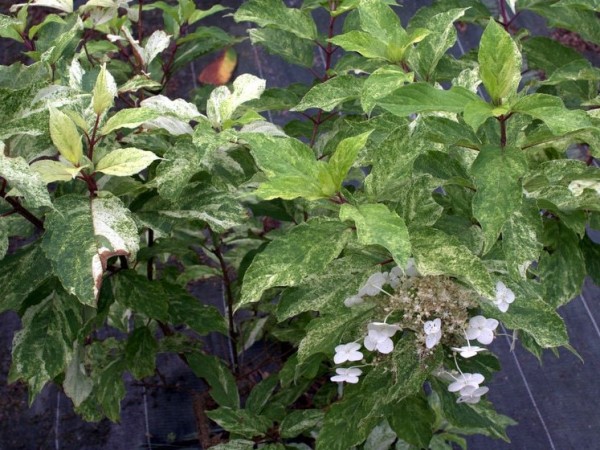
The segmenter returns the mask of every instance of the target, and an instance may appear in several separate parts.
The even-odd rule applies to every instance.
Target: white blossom
[[[483,387],[467,386],[460,391],[461,396],[457,399],[457,403],[466,403],[475,404],[479,402],[481,397],[489,391],[489,387]]]
[[[494,340],[494,331],[497,327],[499,323],[498,320],[491,318],[488,319],[483,316],[479,315],[470,319],[468,327],[465,332],[467,340],[473,340],[475,339],[482,344],[488,345]]]
[[[397,325],[392,325],[380,322],[376,322],[368,324],[368,334],[365,338],[364,343],[365,348],[370,351],[376,350],[384,354],[390,354],[393,350],[393,342],[390,338],[401,328]]]
[[[401,278],[403,274],[403,271],[401,267],[397,266],[396,266],[390,270],[389,275],[389,281],[388,281],[391,287],[395,289],[399,286]]]
[[[349,383],[354,384],[358,383],[359,379],[358,377],[362,374],[362,370],[358,368],[353,367],[349,368],[336,368],[336,375],[331,377],[331,381],[336,382],[345,382]]]
[[[372,275],[368,279],[363,287],[361,287],[357,295],[361,297],[365,296],[374,296],[380,293],[382,289],[384,284],[388,282],[388,272],[377,272]]]
[[[441,327],[441,318],[437,318],[431,321],[426,321],[424,325],[424,331],[426,335],[426,346],[428,349],[432,348],[439,343],[442,336]]]
[[[515,299],[515,295],[513,291],[505,285],[502,281],[498,281],[496,285],[496,296],[493,302],[498,308],[502,312],[506,312],[509,306]]]
[[[473,387],[478,388],[479,386],[485,379],[483,375],[479,373],[463,373],[455,379],[455,381],[448,386],[448,392],[459,392],[463,395],[463,389],[469,387]],[[464,392],[469,392],[469,390],[465,390]]]
[[[452,347],[452,350],[457,352],[464,358],[470,358],[474,356],[479,352],[487,350],[485,348],[476,346],[471,346],[469,343],[467,346],[457,347]]]
[[[421,275],[418,271],[414,258],[409,258],[407,264],[405,271],[404,271],[406,276],[411,277],[416,277]]]
[[[364,301],[362,297],[358,295],[354,295],[349,297],[344,300],[344,305],[347,307],[351,307],[364,303]]]
[[[363,359],[363,354],[358,350],[361,348],[360,344],[352,342],[353,343],[344,344],[336,346],[335,349],[336,355],[335,353],[334,360],[335,364],[339,364],[343,363],[347,361],[359,361]]]

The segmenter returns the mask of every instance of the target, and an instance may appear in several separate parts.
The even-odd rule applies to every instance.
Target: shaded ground
[[[128,391],[122,406],[122,419],[120,425],[104,421],[97,424],[89,424],[82,421],[73,413],[70,401],[54,386],[48,386],[29,409],[27,405],[27,392],[22,384],[6,385],[6,378],[10,362],[10,347],[13,334],[21,326],[15,313],[0,314],[0,450],[74,449],[95,450],[167,449],[197,449],[197,416],[193,409],[203,407],[197,396],[205,388],[176,357],[166,357],[158,364],[163,372],[164,380],[150,380],[145,386],[127,379]],[[593,407],[594,398],[600,387],[597,374],[600,370],[600,289],[587,281],[582,296],[560,310],[568,326],[573,345],[586,363],[564,350],[557,359],[551,354],[544,355],[542,367],[535,358],[517,346],[514,352],[510,351],[511,340],[507,337],[498,337],[492,347],[500,358],[504,368],[490,384],[489,397],[500,412],[514,418],[520,424],[507,430],[513,445],[478,437],[469,439],[471,449],[560,450],[564,449],[591,450],[600,448],[600,409]],[[295,69],[245,42],[235,47],[240,58],[236,74],[252,73],[266,79],[268,86],[285,86],[294,82],[310,83],[313,77],[308,71]],[[179,74],[168,87],[169,96],[188,97],[197,84],[197,74],[212,56],[197,61]],[[222,305],[221,287],[211,282],[195,286],[194,294],[204,301],[218,306]],[[478,43],[480,31],[470,26],[460,33],[460,40],[453,50],[458,54],[463,53]],[[544,20],[530,14],[523,14],[515,25],[528,28],[532,34],[548,34]],[[220,26],[235,35],[243,36],[249,24],[236,24],[229,18],[220,19],[210,18],[205,24]],[[21,50],[19,44],[1,40],[0,63],[5,64],[12,62]],[[584,50],[589,57],[598,63],[598,48],[586,47],[570,33],[558,32],[555,36]],[[400,11],[404,18],[411,16],[417,8],[430,1],[406,1]],[[228,355],[227,343],[214,337],[207,345],[221,355]],[[0,0],[0,12],[4,13],[13,2]],[[226,1],[220,3],[233,7],[241,2]],[[204,9],[214,2],[201,2]],[[322,65],[323,59],[317,54],[317,63]]]

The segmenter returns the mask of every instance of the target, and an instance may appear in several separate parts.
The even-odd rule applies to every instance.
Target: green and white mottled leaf
[[[502,99],[512,97],[516,95],[521,77],[522,57],[516,44],[508,32],[494,20],[489,20],[480,41],[478,57],[481,79],[494,104],[498,105],[502,103]]]
[[[63,388],[66,395],[72,400],[75,407],[77,407],[91,394],[93,387],[93,380],[86,374],[84,355],[84,349],[80,344],[76,342],[73,351],[72,357],[65,371],[65,378],[63,384]]]
[[[143,58],[144,62],[147,66],[163,51],[170,45],[170,36],[166,34],[163,30],[156,30],[151,34],[146,43],[143,50]]]
[[[281,437],[288,439],[293,438],[316,428],[322,421],[325,413],[319,409],[305,409],[303,410],[295,410],[290,412],[283,420],[280,425],[280,431]]]
[[[22,157],[17,157],[13,158],[5,156],[3,150],[4,146],[0,144],[0,176],[7,180],[9,187],[16,190],[16,194],[23,197],[29,206],[34,208],[46,206],[47,207],[52,207],[52,203],[45,183],[41,176],[34,170],[29,165]],[[10,191],[8,195],[12,195]]]
[[[141,380],[141,379],[155,374],[155,361],[158,348],[158,344],[150,329],[145,326],[135,329],[128,338],[125,345],[125,357],[127,364],[129,370],[135,379]]]
[[[21,379],[26,380],[29,385],[30,403],[46,383],[65,370],[72,357],[75,337],[73,330],[81,326],[80,305],[74,297],[67,295],[62,291],[51,291],[46,298],[39,303],[27,309],[22,318],[23,328],[14,335],[12,354],[13,359],[9,377],[9,383]]]
[[[372,131],[368,131],[359,135],[346,138],[341,141],[337,146],[335,152],[328,162],[328,168],[336,191],[340,190],[343,182],[348,172],[355,162],[359,153],[366,145]]]
[[[389,95],[377,101],[378,105],[395,115],[403,117],[414,113],[437,112],[442,112],[461,113],[464,109],[466,105],[477,98],[476,94],[462,87],[453,87],[448,90],[438,89],[427,83],[417,82],[400,88],[396,90]]]
[[[137,128],[144,123],[159,118],[162,114],[154,109],[139,107],[141,108],[133,108],[120,110],[106,122],[100,131],[101,135],[106,135],[118,129],[124,128],[131,129]]]
[[[64,113],[52,107],[49,109],[50,115],[50,135],[53,143],[56,147],[59,153],[66,159],[75,165],[79,164],[80,159],[83,155],[83,148],[81,138],[76,126],[72,119]]]
[[[350,52],[356,52],[367,58],[388,59],[388,47],[385,42],[381,41],[371,34],[363,31],[354,30],[346,33],[341,34],[329,39],[328,41]]]
[[[36,173],[42,179],[45,184],[48,184],[57,181],[70,181],[78,175],[85,166],[76,167],[66,160],[60,161],[48,160],[44,159],[44,160],[35,161],[30,167],[32,171]]]
[[[323,271],[332,260],[338,256],[349,238],[350,232],[342,222],[313,220],[293,228],[285,235],[275,239],[261,253],[256,256],[245,273],[241,290],[241,300],[235,307],[238,309],[248,304],[259,301],[263,293],[271,287],[284,286],[295,286],[302,282],[308,275]]]
[[[314,52],[314,45],[311,41],[304,39],[300,39],[290,32],[272,28],[264,28],[260,29],[252,29],[248,30],[251,41],[254,45],[259,44],[265,48],[270,53],[280,56],[287,61],[294,64],[309,68],[313,66]]]
[[[117,94],[117,86],[113,76],[106,70],[106,63],[101,68],[96,80],[92,94],[92,107],[96,115],[100,115],[113,106],[114,98]]]
[[[538,260],[543,246],[540,241],[542,230],[542,223],[539,209],[535,205],[530,202],[524,202],[521,207],[512,214],[505,223],[502,232],[502,246],[509,274],[514,279],[525,279],[527,270],[531,263]]]
[[[233,434],[251,438],[255,436],[263,436],[272,425],[272,421],[265,416],[253,414],[245,409],[234,409],[223,406],[217,409],[206,411],[206,415],[226,430]]]
[[[410,238],[413,252],[419,272],[424,275],[445,275],[454,276],[468,283],[481,295],[487,298],[495,298],[495,288],[487,269],[481,260],[476,256],[465,246],[460,244],[456,238],[436,229],[430,228],[411,230]]]
[[[156,95],[143,100],[140,104],[140,106],[153,110],[165,116],[171,116],[182,120],[188,122],[192,120],[207,119],[204,115],[200,113],[195,105],[182,99],[177,99],[173,100],[163,95]]]
[[[51,261],[53,269],[68,292],[77,296],[81,302],[87,305],[95,306],[107,262],[111,256],[122,255],[134,261],[139,245],[139,238],[136,225],[130,213],[118,198],[110,196],[90,198],[76,195],[66,195],[58,198],[54,203],[55,210],[48,215],[46,221],[46,233],[43,238],[42,247],[47,256]]]
[[[363,447],[363,450],[374,450],[387,449],[397,440],[397,436],[395,432],[391,429],[387,421],[383,420],[382,422],[373,429],[367,438]],[[412,421],[412,416],[404,416],[407,417],[411,417],[411,423]]]
[[[64,12],[69,13],[73,13],[73,0],[35,0],[27,5],[29,6],[38,6],[51,8],[58,9]],[[15,4],[10,8],[16,8],[26,4]]]
[[[303,111],[312,108],[319,108],[325,111],[330,111],[344,102],[359,98],[363,87],[364,80],[351,75],[341,75],[330,79],[322,83],[317,84],[310,89],[302,99],[299,104],[292,108],[293,111]]]
[[[223,126],[225,122],[232,118],[234,113],[239,106],[248,101],[258,99],[264,91],[266,86],[266,81],[251,74],[242,74],[235,79],[233,83],[233,91],[231,91],[225,86],[220,86],[212,91],[207,102],[207,115],[208,119],[214,128],[219,128]]]
[[[132,270],[121,270],[117,276],[111,277],[114,287],[114,298],[118,303],[139,314],[143,314],[150,318],[165,322],[169,321],[169,295],[166,291],[162,283],[149,281],[146,277],[138,274]]]
[[[156,90],[161,88],[161,84],[145,76],[141,75],[136,75],[131,79],[126,82],[118,88],[118,93],[133,92],[142,89]]]
[[[523,189],[520,180],[527,170],[527,163],[524,153],[519,149],[484,146],[471,166],[471,174],[474,180],[477,191],[473,199],[473,215],[481,225],[485,236],[484,254],[490,250],[497,240],[507,219],[519,208],[523,197]]]
[[[562,100],[558,97],[545,94],[532,94],[524,97],[514,104],[511,108],[512,111],[526,114],[545,123],[554,135],[561,135],[581,129],[592,127],[592,124],[588,115],[582,110],[570,110],[565,107]]]
[[[394,65],[389,65],[377,69],[365,80],[360,98],[362,107],[366,114],[370,114],[372,110],[375,106],[378,100],[390,94],[397,89],[413,81],[414,75],[411,73],[407,73],[399,67]]]
[[[120,176],[127,176],[134,175],[145,169],[154,161],[160,158],[152,152],[133,148],[121,148],[112,151],[103,157],[96,165],[95,170],[109,175]]]
[[[397,265],[401,267],[405,267],[411,254],[411,249],[408,230],[404,221],[398,214],[388,209],[388,207],[382,204],[366,204],[355,206],[348,204],[342,204],[339,216],[341,221],[350,220],[355,221],[359,243],[366,245],[379,245],[385,248],[389,251]]]
[[[439,186],[439,182],[428,174],[423,174],[406,180],[405,188],[399,194],[398,204],[395,209],[403,218],[409,228],[424,226],[432,226],[442,214],[443,207],[434,200],[432,196],[433,191]]]
[[[239,408],[240,404],[239,396],[235,379],[231,373],[219,358],[215,356],[196,353],[192,353],[186,355],[190,367],[196,376],[203,378],[210,385],[211,389],[210,393],[213,399],[221,406],[235,409]]]
[[[311,40],[317,39],[317,31],[315,23],[309,13],[295,8],[289,8],[285,4],[278,0],[250,0],[237,9],[234,15],[235,22],[242,22],[247,21],[256,23],[261,27],[270,27],[289,32],[300,38]]]

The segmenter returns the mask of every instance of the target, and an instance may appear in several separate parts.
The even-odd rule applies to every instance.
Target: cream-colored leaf
[[[135,148],[121,148],[113,151],[109,153],[100,160],[96,166],[96,170],[108,175],[123,176],[128,176],[136,174],[148,167],[152,162],[160,158],[152,152],[142,150]]]

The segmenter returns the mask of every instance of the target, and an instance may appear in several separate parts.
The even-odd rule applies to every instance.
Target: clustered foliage
[[[567,331],[556,309],[578,294],[586,274],[600,282],[600,247],[587,236],[586,227],[600,229],[600,179],[595,158],[600,156],[600,71],[580,54],[547,37],[535,37],[513,26],[521,11],[534,12],[600,46],[599,10],[596,1],[516,1],[442,0],[422,8],[402,27],[395,2],[384,0],[306,0],[296,9],[279,0],[248,0],[232,13],[236,22],[251,22],[250,41],[316,77],[312,86],[271,87],[255,75],[240,74],[231,85],[199,90],[191,101],[164,96],[169,79],[196,58],[243,41],[201,21],[227,9],[219,5],[201,11],[192,0],[163,1],[89,0],[75,10],[72,0],[37,0],[13,6],[11,15],[0,15],[0,37],[21,42],[28,62],[0,67],[0,311],[18,311],[23,325],[14,338],[10,381],[27,381],[32,400],[49,380],[61,386],[85,420],[119,419],[125,371],[138,380],[155,375],[157,353],[177,353],[209,386],[214,405],[205,414],[227,433],[198,432],[204,447],[233,448],[401,449],[466,447],[464,435],[479,433],[508,440],[505,428],[515,422],[495,412],[481,384],[500,368],[496,356],[470,341],[488,345],[501,322],[532,354],[569,345]],[[253,386],[236,358],[258,340],[281,343],[279,369]],[[224,313],[187,293],[189,282],[213,277],[221,278],[227,305]],[[456,55],[456,23],[484,29],[479,46],[465,55]],[[202,345],[202,337],[212,332],[224,334],[234,348],[227,362]],[[142,20],[148,14],[162,14],[164,28],[148,34]],[[320,30],[313,18],[325,15],[329,25]],[[41,20],[30,14],[42,7],[48,12]],[[280,126],[265,120],[267,112],[274,114]],[[325,67],[315,64],[319,52]],[[224,59],[232,67],[230,50]]]

